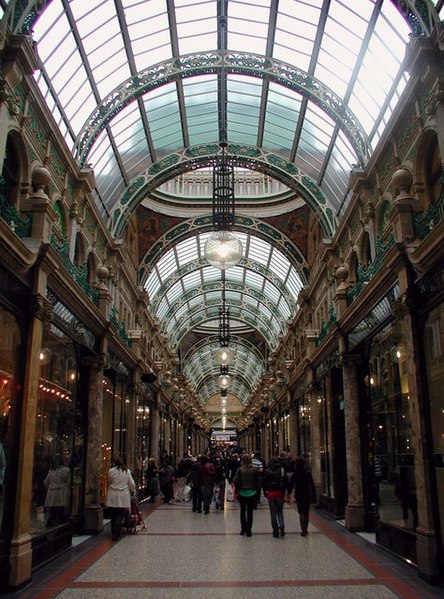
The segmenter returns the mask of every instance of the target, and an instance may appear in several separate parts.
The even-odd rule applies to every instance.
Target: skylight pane
[[[288,260],[282,253],[277,251],[278,250],[273,249],[271,256],[269,268],[274,273],[282,280],[284,281],[291,266]]]
[[[183,282],[179,281],[173,285],[168,291],[165,296],[170,305],[172,305],[176,299],[183,295],[183,288],[182,283]]]
[[[262,289],[264,281],[264,278],[260,275],[252,271],[247,271],[246,273],[245,280],[247,285],[253,288],[258,289]]]
[[[292,64],[305,71],[308,71],[311,57],[313,50],[315,37],[320,14],[321,0],[314,2],[305,2],[302,10],[299,2],[292,0],[281,0],[277,17],[275,36],[274,53],[274,57],[279,60]]]
[[[178,262],[180,267],[197,258],[197,246],[195,237],[191,237],[179,243],[176,247],[176,251]]]
[[[266,266],[268,265],[269,256],[270,252],[270,245],[257,238],[251,237],[248,255],[249,258],[258,262]]]
[[[302,285],[301,279],[296,270],[292,268],[289,273],[286,282],[286,286],[293,298],[297,299],[300,289],[301,291]]]
[[[229,76],[227,79],[227,88],[228,104],[227,108],[228,130],[228,137],[231,142],[238,131],[240,131],[249,138],[244,142],[255,144],[257,136],[260,101],[262,86],[262,82],[249,77],[241,77]],[[242,126],[238,116],[240,111],[239,107],[242,107],[241,112],[244,116]],[[237,136],[236,140],[240,139]]]
[[[182,282],[183,288],[187,291],[201,284],[200,270],[196,270],[188,274],[183,277]]]
[[[206,76],[202,77],[194,77],[183,81],[183,84],[190,145],[204,144],[218,139],[217,98],[217,80],[215,76]]]
[[[201,51],[202,48],[213,49],[217,49],[217,22],[216,3],[212,2],[194,2],[182,7],[176,3],[176,18],[179,47],[179,53],[184,54]]]
[[[159,277],[156,271],[154,269],[150,274],[147,280],[145,287],[148,293],[148,296],[152,302],[159,289],[161,284],[160,281]]]
[[[265,283],[264,292],[268,299],[272,300],[276,305],[278,303],[281,294],[280,293],[274,285],[268,281],[265,281]]]
[[[175,257],[175,253],[173,251],[169,251],[163,256],[159,260],[157,264],[157,268],[161,281],[163,282],[177,270],[177,265]]]
[[[220,280],[221,276],[221,274],[220,270],[215,268],[216,267],[206,267],[202,269],[202,274],[205,283],[208,283],[216,280]]]
[[[163,86],[153,91],[144,98],[147,115],[153,141],[155,146],[158,151],[166,152],[168,148],[172,150],[178,147],[182,142],[182,133],[176,87],[174,83]]]

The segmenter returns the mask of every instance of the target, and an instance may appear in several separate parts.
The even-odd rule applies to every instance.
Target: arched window
[[[356,252],[352,252],[349,265],[349,281],[353,284],[357,282],[358,278],[358,267],[359,261]]]
[[[434,204],[440,199],[443,187],[442,182],[442,164],[437,137],[434,135],[426,153],[425,166],[427,193],[430,204]]]
[[[392,206],[388,200],[384,200],[380,211],[379,221],[379,225],[378,227],[380,235],[382,236],[385,232],[387,228],[388,218],[391,211]]]
[[[86,260],[85,242],[81,234],[78,233],[76,236],[74,258],[74,262],[77,266],[81,266],[85,264]]]
[[[371,246],[369,232],[365,231],[363,236],[362,245],[362,263],[366,266],[368,266],[372,261]]]
[[[57,221],[55,224],[59,231],[61,236],[64,237],[66,234],[66,221],[64,212],[63,207],[60,201],[61,200],[57,200],[54,205],[53,208],[55,213],[57,217]]]
[[[18,199],[20,176],[20,164],[18,152],[12,136],[8,136],[6,146],[6,150],[2,173],[2,178],[0,182],[0,192],[1,198],[7,205],[12,206],[16,204]]]

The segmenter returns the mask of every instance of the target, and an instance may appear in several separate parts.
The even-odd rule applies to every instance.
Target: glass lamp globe
[[[234,356],[234,351],[227,347],[220,347],[215,354],[215,358],[218,364],[222,365],[220,366],[225,366],[229,365],[233,362]]]
[[[232,382],[231,377],[227,374],[223,374],[218,377],[218,381],[219,385],[222,389],[226,389],[230,387]]]
[[[242,257],[243,250],[241,241],[233,234],[228,231],[217,231],[211,235],[207,240],[204,247],[204,255],[209,264],[221,270],[225,270],[237,264]]]

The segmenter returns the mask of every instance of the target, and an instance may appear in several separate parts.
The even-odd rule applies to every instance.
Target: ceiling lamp
[[[228,347],[220,347],[215,354],[215,358],[218,364],[222,366],[227,366],[231,364],[233,362],[234,358],[234,354],[233,350]]]
[[[234,266],[239,262],[242,257],[242,253],[243,249],[240,240],[235,235],[228,231],[219,231],[212,234],[207,240],[204,247],[204,254],[206,259],[210,265],[221,270],[225,270]]]
[[[219,385],[222,389],[227,389],[231,386],[232,382],[232,380],[228,373],[223,373],[218,377],[218,381]]]
[[[227,159],[225,153],[227,142],[221,142],[220,146],[222,151],[221,156],[217,158],[213,168],[213,226],[215,231],[207,240],[204,247],[204,255],[209,264],[221,270],[225,270],[236,265],[242,257],[243,248],[239,239],[231,232],[235,221],[234,192],[234,167]]]

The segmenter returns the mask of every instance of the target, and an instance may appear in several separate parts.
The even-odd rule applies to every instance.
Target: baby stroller
[[[132,496],[131,499],[131,507],[130,511],[125,513],[124,519],[122,527],[127,533],[133,534],[137,534],[137,532],[146,530],[146,526],[143,519],[142,513],[139,507],[136,497]]]

